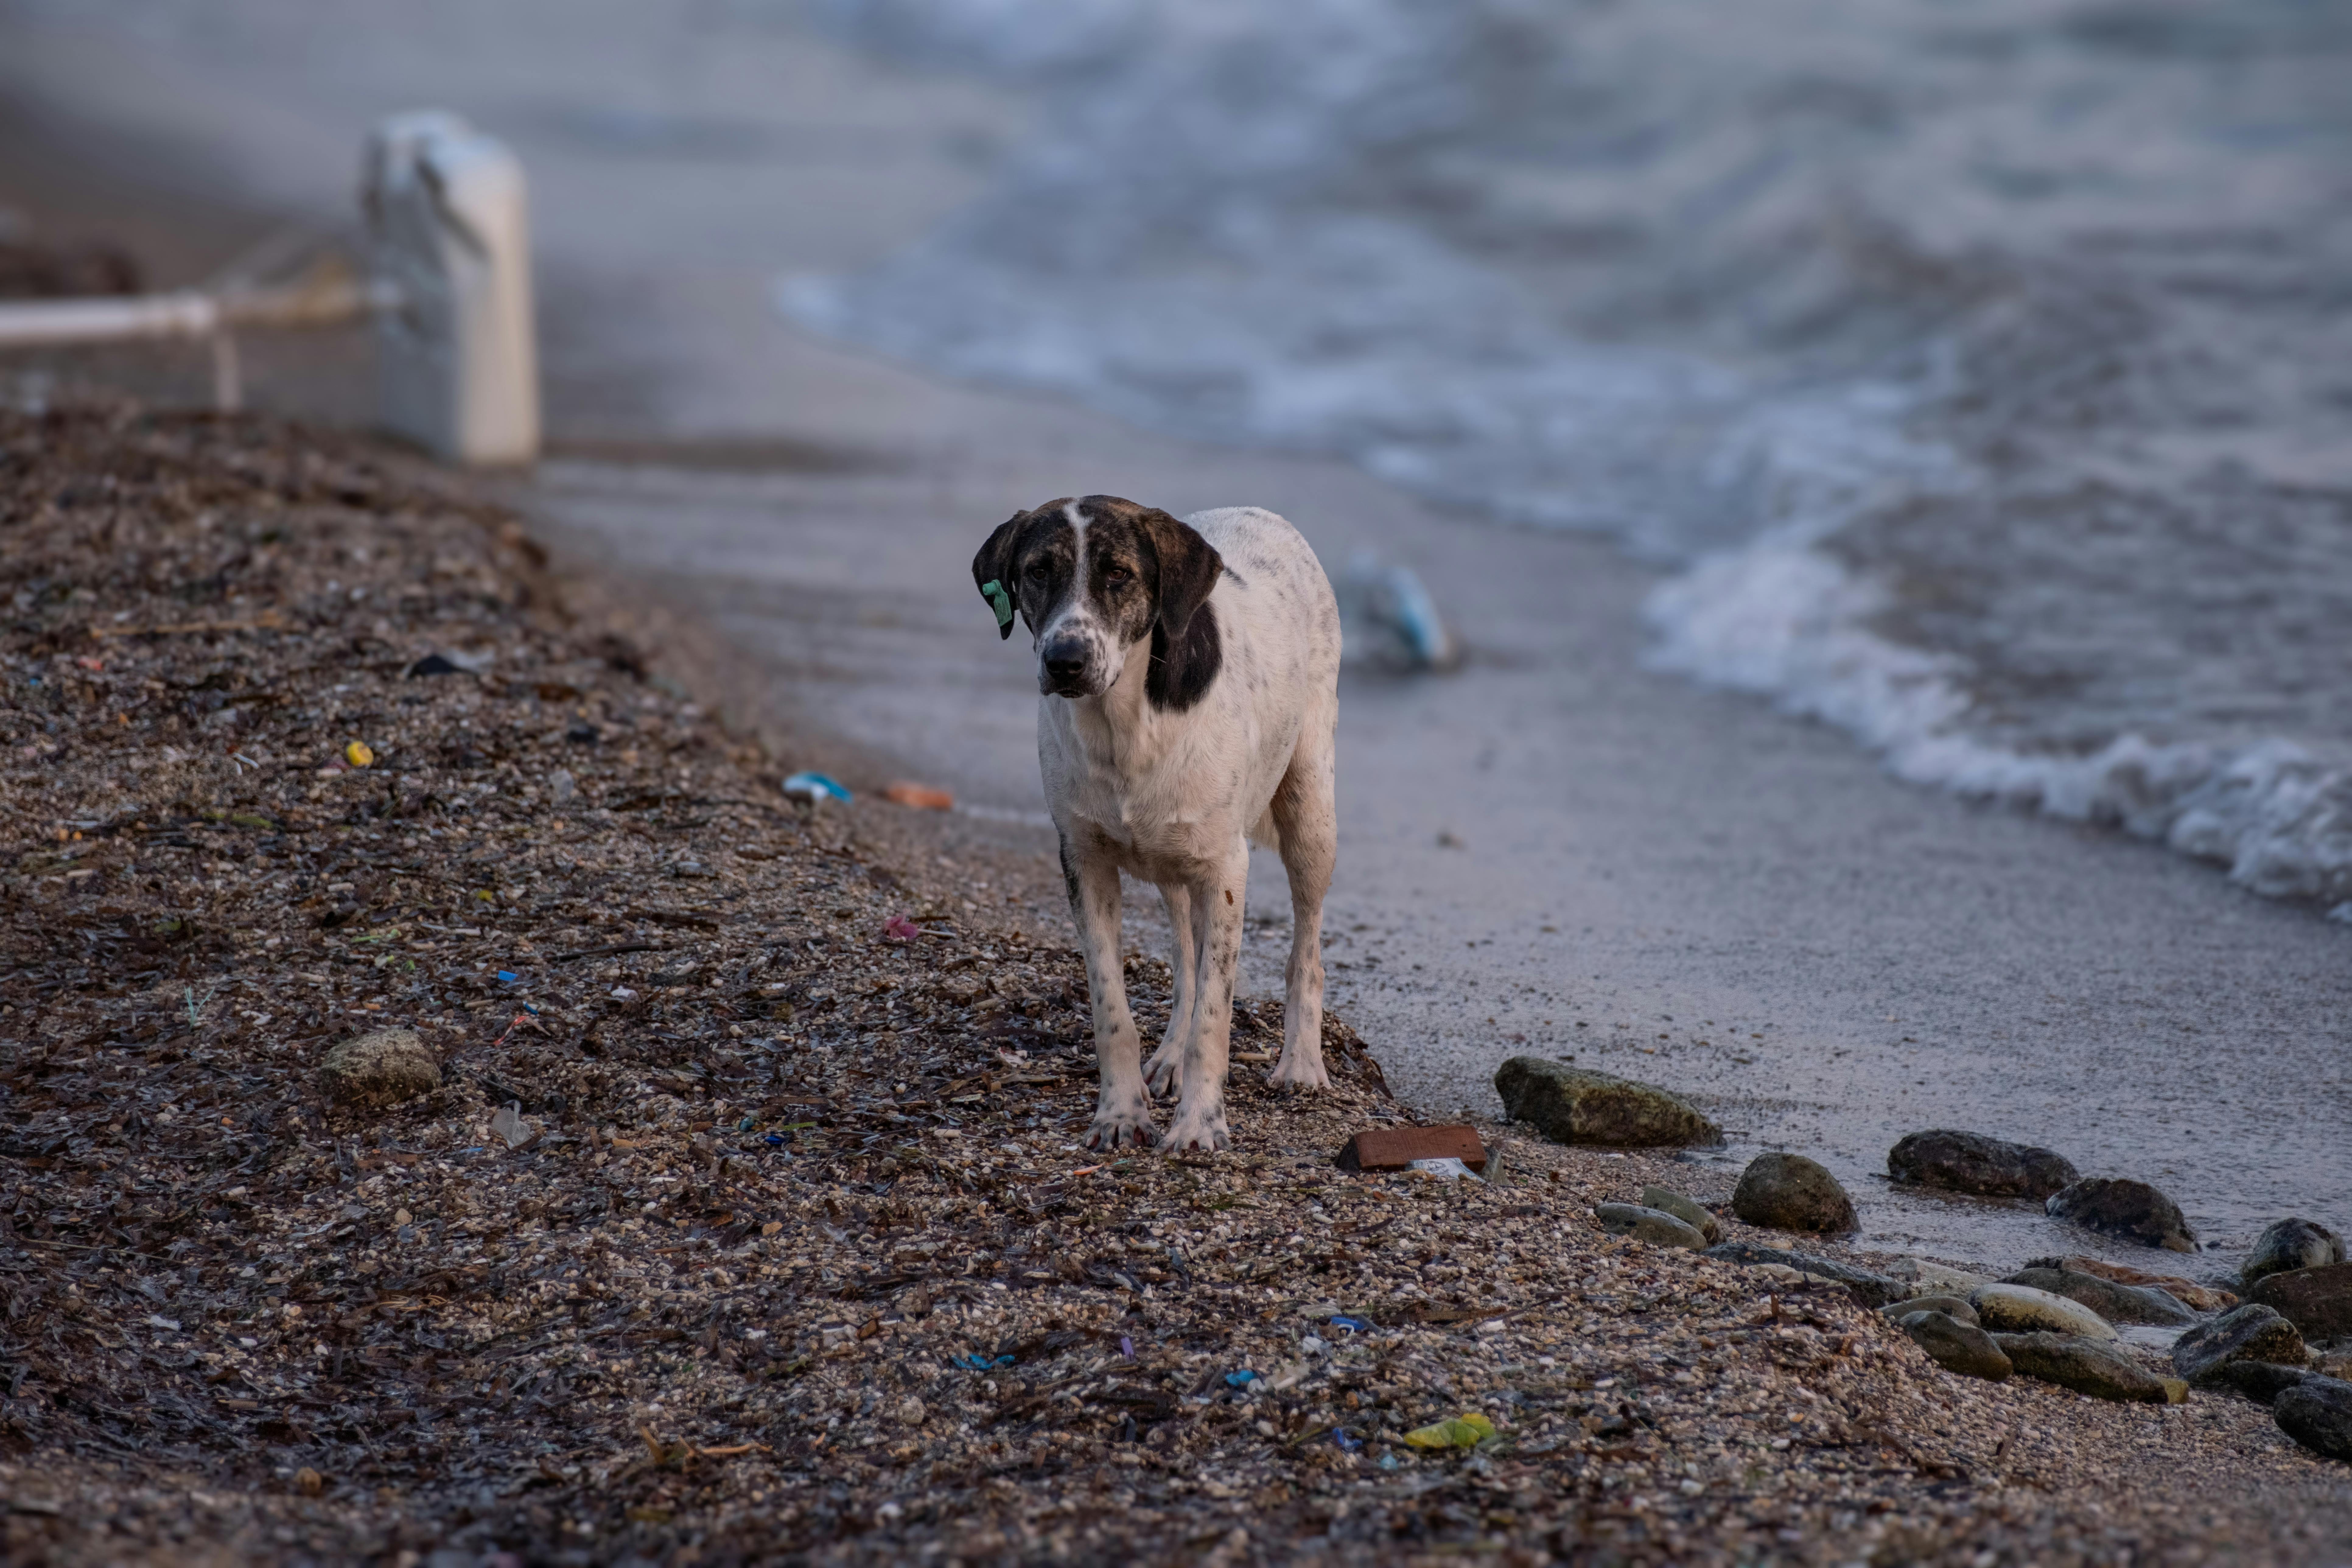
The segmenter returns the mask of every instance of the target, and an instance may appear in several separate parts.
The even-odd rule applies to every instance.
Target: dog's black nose
[[[1087,671],[1087,648],[1083,642],[1074,639],[1056,639],[1041,649],[1041,658],[1049,679],[1056,689],[1065,689],[1081,683]]]

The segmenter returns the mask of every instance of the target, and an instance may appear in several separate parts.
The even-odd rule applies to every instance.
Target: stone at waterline
[[[321,1088],[330,1102],[339,1108],[358,1110],[389,1107],[433,1091],[441,1085],[438,1061],[413,1030],[384,1028],[337,1045],[327,1052],[320,1070]]]
[[[2222,1311],[2240,1303],[2235,1293],[2215,1288],[2203,1286],[2176,1275],[2148,1271],[2079,1254],[2029,1259],[2022,1267],[2028,1268],[2046,1268],[2092,1275],[2116,1282],[2159,1289],[2195,1310],[2202,1312]]]
[[[1679,1097],[1659,1087],[1531,1056],[1508,1058],[1496,1073],[1495,1085],[1508,1116],[1528,1122],[1549,1140],[1563,1143],[1628,1147],[1716,1145],[1723,1142],[1720,1129]]]
[[[1952,1130],[1935,1130],[1907,1134],[1889,1151],[1888,1173],[1895,1182],[1979,1195],[2042,1199],[2079,1180],[2079,1174],[2068,1161],[2049,1149],[2005,1142],[1979,1133]]]
[[[2270,1307],[2294,1324],[2307,1341],[2318,1342],[2352,1337],[2352,1263],[2342,1263],[2273,1274],[2257,1280],[2248,1292],[2249,1300]]]
[[[1672,1190],[1654,1185],[1645,1185],[1640,1201],[1643,1206],[1663,1211],[1675,1215],[1699,1231],[1709,1245],[1721,1240],[1721,1226],[1717,1216],[1694,1200]]]
[[[2116,1339],[2116,1330],[2090,1309],[2072,1300],[2027,1286],[1998,1282],[1980,1287],[1969,1299],[1980,1322],[1990,1331],[2024,1333],[2048,1331],[2105,1341]]]
[[[1857,1228],[1857,1218],[1850,1197],[1827,1168],[1805,1156],[1769,1151],[1754,1158],[1744,1171],[1732,1200],[1733,1213],[1746,1223],[1765,1228],[1817,1233],[1846,1232]]]
[[[1596,1206],[1593,1212],[1600,1218],[1605,1230],[1650,1244],[1703,1250],[1706,1244],[1704,1237],[1697,1229],[1673,1214],[1646,1206],[1606,1202]]]
[[[2352,1383],[2314,1376],[2279,1394],[2273,1404],[2273,1419],[2280,1429],[2300,1445],[2332,1458],[2352,1462]]]
[[[1981,1326],[1973,1307],[1962,1297],[1938,1294],[1914,1297],[1891,1303],[1880,1310],[1889,1320],[1898,1322],[1913,1312],[1939,1312],[1967,1325]]]
[[[1845,1285],[1862,1304],[1875,1309],[1914,1293],[1903,1281],[1851,1264],[1795,1250],[1782,1250],[1744,1241],[1724,1242],[1706,1249],[1706,1257],[1751,1268],[1786,1268],[1803,1277]]]
[[[1946,1294],[1965,1297],[1982,1285],[1990,1282],[1987,1277],[1931,1261],[1912,1258],[1899,1258],[1888,1266],[1886,1274],[1908,1284],[1913,1294]]]
[[[2249,1302],[2182,1335],[2173,1347],[2172,1359],[2177,1372],[2198,1386],[2208,1384],[2221,1366],[2235,1361],[2249,1360],[2300,1367],[2308,1358],[2303,1337],[2293,1324],[2269,1307]]]
[[[2006,1278],[2005,1283],[2026,1286],[2078,1302],[2110,1323],[2150,1324],[2169,1327],[2183,1326],[2198,1322],[2198,1314],[2167,1292],[2156,1289],[2125,1284],[2098,1276],[2064,1269],[2030,1267]]]
[[[1990,1336],[2019,1373],[2098,1398],[2126,1402],[2182,1404],[2189,1394],[2186,1381],[2149,1373],[2115,1342],[2054,1332],[2011,1333],[1997,1332]]]
[[[2148,1184],[2123,1178],[2089,1178],[2074,1184],[2046,1199],[2045,1209],[2050,1215],[2096,1232],[2137,1241],[2148,1246],[2189,1254],[2200,1250],[2195,1236],[2176,1203]]]
[[[2240,1271],[2241,1283],[2247,1288],[2267,1275],[2346,1262],[2344,1241],[2327,1227],[2297,1217],[2274,1221],[2259,1236]]]
[[[2261,1361],[2242,1360],[2223,1363],[2202,1386],[2228,1388],[2257,1403],[2269,1406],[2279,1394],[2319,1374],[2309,1369]]]
[[[1939,1310],[1913,1310],[1897,1321],[1906,1335],[1944,1369],[1963,1375],[1996,1382],[2006,1380],[2013,1372],[2013,1363],[1988,1334],[1973,1321],[1963,1321]]]

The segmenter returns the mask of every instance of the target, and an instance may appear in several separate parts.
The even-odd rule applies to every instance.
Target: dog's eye
[[[1134,574],[1124,567],[1111,566],[1105,571],[1103,579],[1106,586],[1114,587],[1122,586],[1132,580]]]
[[[1041,582],[1047,580],[1051,574],[1050,568],[1046,563],[1040,562],[1030,564],[1026,569],[1026,575],[1032,580]]]

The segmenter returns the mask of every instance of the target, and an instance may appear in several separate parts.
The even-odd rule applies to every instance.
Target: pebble
[[[404,1029],[377,1030],[330,1048],[320,1068],[321,1087],[331,1103],[344,1109],[373,1109],[392,1106],[433,1091],[441,1085],[438,1060],[413,1030]]]
[[[1706,1256],[1756,1268],[1787,1270],[1793,1280],[1811,1278],[1846,1285],[1864,1305],[1876,1308],[1914,1294],[1905,1284],[1887,1276],[1824,1257],[1744,1241],[1732,1241],[1706,1248]]]
[[[1806,1156],[1769,1151],[1754,1158],[1744,1171],[1732,1201],[1733,1212],[1743,1221],[1763,1228],[1821,1233],[1853,1231],[1858,1224],[1852,1200],[1827,1168]]]
[[[1991,1282],[1989,1277],[1969,1272],[1928,1260],[1906,1258],[1895,1260],[1886,1270],[1888,1275],[1911,1286],[1915,1294],[1944,1294],[1965,1298],[1984,1284]]]
[[[2220,1367],[2241,1359],[2299,1367],[2308,1359],[2305,1345],[2295,1326],[2269,1307],[2250,1302],[2188,1331],[2176,1342],[2172,1353],[2173,1363],[2181,1375],[2199,1386],[2213,1381]]]
[[[1676,1095],[1662,1088],[1533,1056],[1520,1056],[1507,1060],[1496,1073],[1495,1085],[1509,1117],[1528,1122],[1553,1142],[1624,1147],[1711,1145],[1723,1142],[1720,1129]]]
[[[2049,1149],[2010,1142],[1967,1131],[1936,1130],[1907,1134],[1888,1152],[1888,1173],[1896,1182],[1982,1195],[2044,1198],[2080,1180],[2072,1163]]]
[[[2269,1306],[2295,1325],[2308,1342],[2352,1337],[2352,1263],[2340,1263],[2268,1275],[2256,1281],[2248,1292],[2250,1300]]]
[[[1910,1312],[1897,1320],[1899,1327],[1939,1365],[1958,1374],[1996,1382],[2007,1380],[2014,1369],[2012,1362],[1990,1336],[1972,1321],[1961,1321],[1943,1311],[1922,1310]]]
[[[1980,1326],[1977,1314],[1966,1299],[1952,1295],[1931,1294],[1908,1298],[1890,1304],[1881,1310],[1885,1316],[1899,1323],[1906,1316],[1915,1312],[1939,1312],[1965,1324]]]
[[[2261,1233],[2239,1273],[2242,1285],[2250,1287],[2266,1275],[2346,1262],[2344,1241],[2332,1231],[2314,1222],[2292,1217],[2275,1221]]]
[[[2101,1399],[2128,1402],[2182,1404],[2187,1400],[2188,1385],[2183,1380],[2150,1373],[2113,1342],[2062,1333],[2038,1331],[2028,1333],[1996,1332],[1990,1337],[2020,1373]]]
[[[1716,1215],[1694,1200],[1675,1191],[1653,1184],[1643,1187],[1641,1200],[1642,1205],[1675,1215],[1699,1231],[1709,1246],[1721,1241],[1721,1223]]]
[[[2091,1309],[2062,1296],[2024,1285],[1996,1282],[1982,1286],[1969,1297],[1980,1322],[1991,1330],[2021,1333],[2045,1331],[2104,1341],[2116,1340],[2116,1331]]]
[[[2005,1282],[2028,1287],[2071,1300],[2092,1310],[2107,1322],[2182,1326],[2198,1322],[2198,1314],[2166,1291],[2155,1288],[2125,1284],[2095,1275],[2061,1268],[2030,1267],[2008,1277]]]
[[[2194,1253],[2200,1249],[2193,1232],[2175,1202],[2148,1184],[2122,1178],[2090,1178],[2074,1183],[2046,1199],[2045,1211],[2052,1216],[2099,1232],[2179,1252]]]
[[[2068,1255],[2031,1259],[2023,1267],[2028,1268],[2047,1268],[2093,1275],[2116,1282],[2159,1289],[2198,1312],[2223,1311],[2238,1304],[2239,1298],[2230,1291],[2204,1286],[2178,1276],[2152,1272],[2082,1255]]]
[[[2261,1405],[2271,1405],[2279,1394],[2318,1374],[2305,1368],[2254,1360],[2241,1360],[2222,1363],[2211,1377],[2197,1386],[2227,1387]]]
[[[2352,1462],[2352,1384],[2330,1378],[2313,1377],[2280,1393],[2273,1403],[2273,1418],[2280,1429],[2299,1444],[2332,1458]]]
[[[1629,1236],[1644,1243],[1704,1250],[1707,1243],[1700,1231],[1675,1215],[1652,1207],[1617,1203],[1606,1203],[1597,1205],[1593,1212],[1601,1219],[1603,1228],[1612,1234]]]

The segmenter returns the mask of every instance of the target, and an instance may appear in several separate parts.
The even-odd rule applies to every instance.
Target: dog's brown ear
[[[1220,554],[1199,532],[1167,512],[1156,509],[1146,511],[1142,521],[1152,542],[1158,563],[1158,616],[1171,644],[1181,637],[1196,611],[1206,602],[1224,567]]]
[[[1028,514],[1021,511],[997,528],[974,557],[972,569],[975,584],[996,616],[1002,639],[1010,637],[1016,615],[1012,557],[1020,525]]]

